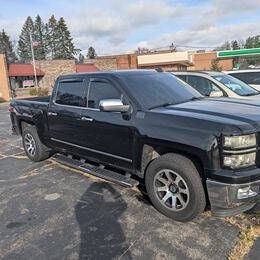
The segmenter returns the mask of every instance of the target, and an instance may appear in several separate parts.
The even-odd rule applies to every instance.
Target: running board
[[[100,178],[119,184],[125,187],[131,188],[136,186],[140,183],[138,181],[131,178],[122,174],[114,172],[115,171],[108,170],[95,166],[88,164],[85,163],[79,160],[73,159],[69,157],[60,154],[56,154],[51,158],[58,162],[62,164],[82,171]]]

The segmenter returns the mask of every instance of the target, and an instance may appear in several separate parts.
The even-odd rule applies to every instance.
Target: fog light
[[[252,191],[250,186],[246,186],[248,187],[240,188],[238,190],[237,195],[237,199],[243,199],[253,197],[257,195],[257,192],[253,191]]]

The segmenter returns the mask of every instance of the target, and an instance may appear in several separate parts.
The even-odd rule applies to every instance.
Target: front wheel
[[[23,146],[26,154],[29,158],[31,160],[36,162],[44,160],[50,157],[51,156],[51,152],[49,148],[44,145],[40,140],[37,132],[35,126],[27,126],[23,131],[22,135],[23,141]]]
[[[179,154],[165,154],[155,159],[148,167],[145,177],[145,184],[150,199],[156,209],[165,215],[175,220],[183,222],[189,221],[197,217],[205,209],[206,203],[205,194],[201,179],[197,170],[191,160]]]

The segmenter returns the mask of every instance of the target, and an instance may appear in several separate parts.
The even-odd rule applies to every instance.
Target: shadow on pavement
[[[127,207],[126,203],[122,198],[121,194],[114,189],[109,183],[93,183],[81,197],[75,207],[75,213],[79,226],[81,234],[80,238],[81,240],[80,244],[79,259],[112,259],[120,257],[123,253],[123,259],[132,259],[130,252],[126,250],[130,247],[126,241],[124,233],[118,220]]]

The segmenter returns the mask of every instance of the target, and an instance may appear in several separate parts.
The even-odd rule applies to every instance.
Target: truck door
[[[99,104],[100,100],[109,99],[122,99],[123,95],[119,89],[112,82],[105,79],[97,78],[90,79],[87,101],[87,108],[82,111],[81,127],[83,127],[85,131],[78,132],[78,137],[77,139],[80,145],[94,157],[102,161],[122,166],[128,168],[132,168],[133,146],[134,131],[133,124],[133,117],[126,118],[122,113],[116,112],[103,112],[99,110]]]
[[[81,119],[82,109],[86,107],[86,99],[87,87],[88,83],[83,79],[66,79],[59,82],[57,86],[56,92],[49,106],[48,113],[48,121],[49,133],[51,141],[55,143],[55,146],[62,147],[67,143],[74,143],[78,135],[79,128],[79,123]],[[66,146],[67,149],[71,146]]]

